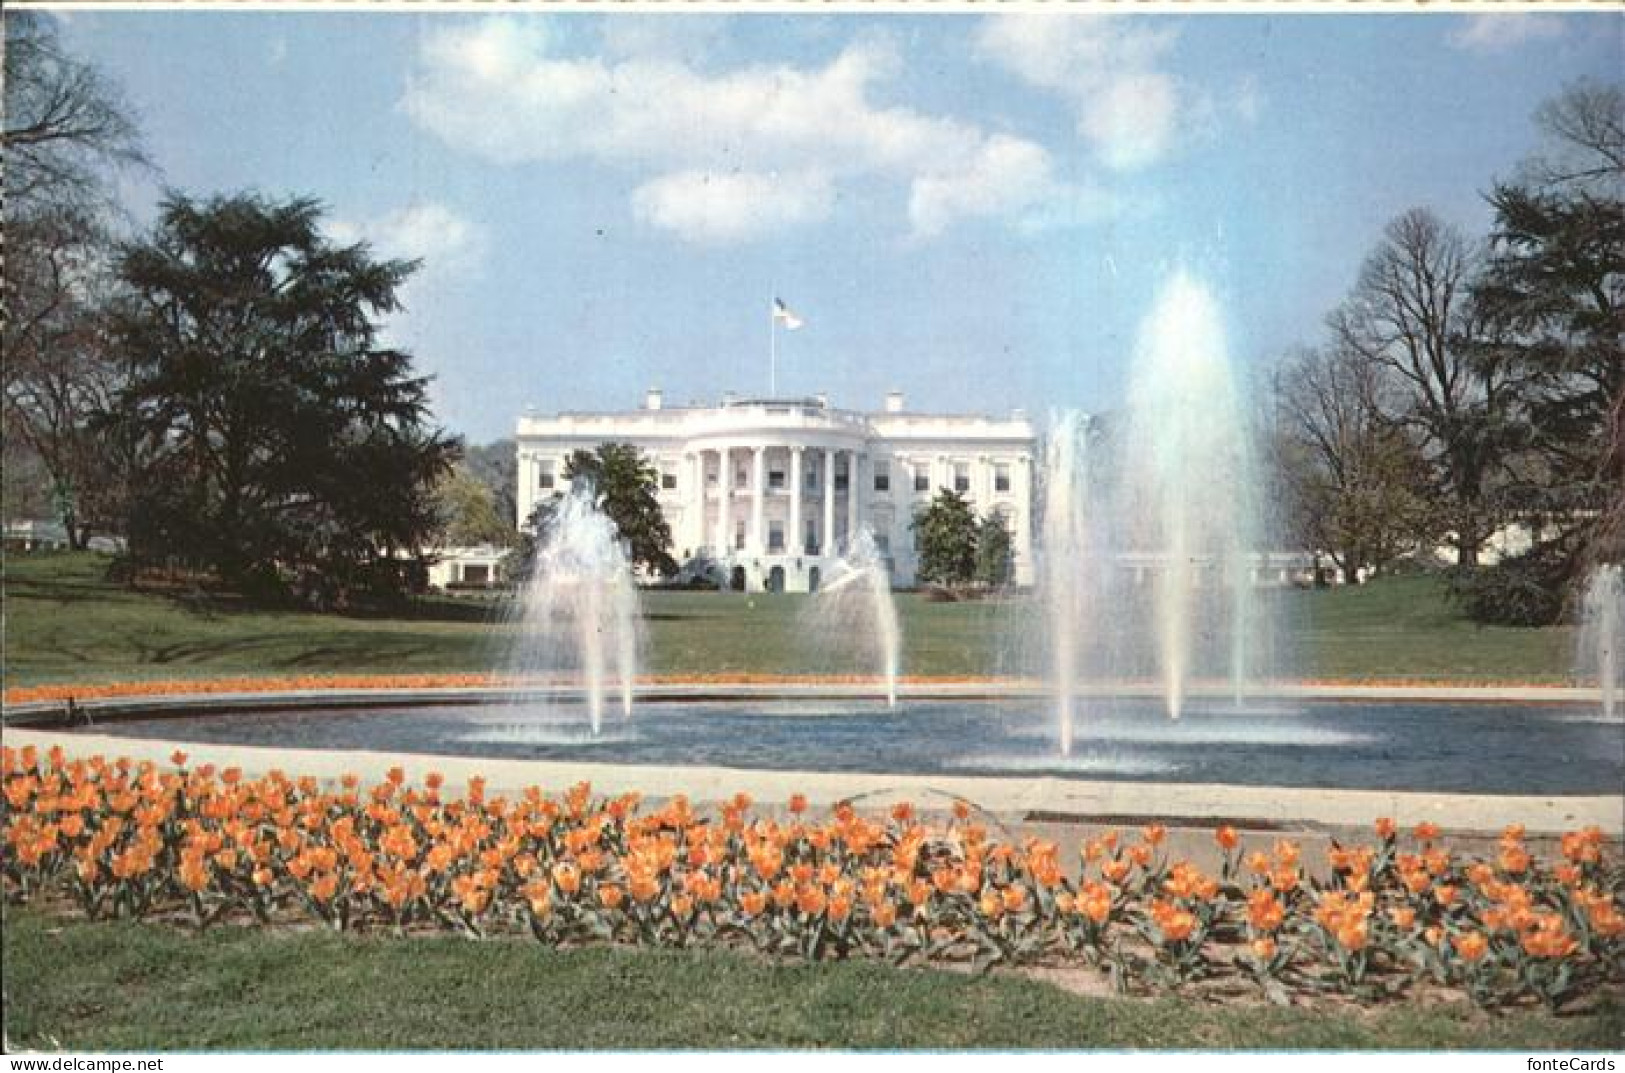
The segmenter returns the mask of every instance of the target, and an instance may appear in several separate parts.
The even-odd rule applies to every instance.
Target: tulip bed
[[[1307,868],[1292,840],[1252,849],[1229,827],[1215,832],[1223,862],[1215,875],[1168,856],[1162,827],[1103,834],[1069,850],[1037,838],[1018,845],[992,837],[966,802],[929,825],[906,803],[873,817],[844,804],[816,817],[799,794],[769,813],[741,795],[713,810],[696,810],[682,797],[645,809],[635,795],[601,799],[584,783],[553,797],[534,787],[513,798],[490,796],[478,777],[454,794],[433,773],[413,785],[398,768],[373,787],[347,776],[330,785],[273,772],[257,779],[172,756],[173,766],[4,748],[5,896],[15,901],[67,896],[89,917],[181,918],[201,928],[222,920],[323,924],[336,929],[526,933],[553,947],[608,943],[667,948],[723,946],[815,960],[862,957],[992,965],[1073,965],[1100,969],[1120,990],[1248,989],[1281,1004],[1331,994],[1373,1003],[1434,986],[1459,989],[1484,1006],[1540,1003],[1557,1010],[1617,989],[1625,979],[1625,915],[1621,911],[1622,875],[1595,828],[1564,835],[1557,860],[1537,860],[1517,826],[1505,830],[1491,859],[1462,859],[1425,823],[1406,833],[1379,819],[1370,842],[1331,846],[1325,870]]]

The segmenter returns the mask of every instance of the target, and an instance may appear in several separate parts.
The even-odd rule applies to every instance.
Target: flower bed
[[[319,675],[181,679],[96,683],[61,683],[9,688],[4,693],[5,704],[132,697],[208,695],[235,693],[268,693],[322,690],[425,690],[429,689],[570,686],[579,688],[579,679],[510,676],[491,673],[428,673],[416,674]],[[876,676],[846,675],[786,675],[739,672],[723,674],[683,674],[639,676],[638,685],[823,685],[878,684],[883,680]],[[986,683],[989,679],[966,676],[917,677],[905,676],[899,681],[908,684]]]
[[[177,679],[89,683],[53,683],[7,688],[2,696],[5,704],[132,697],[291,692],[318,690],[425,690],[429,689],[567,686],[579,687],[579,680],[512,676],[483,672],[477,673],[349,674]],[[686,685],[880,685],[884,679],[874,675],[772,674],[752,672],[643,675],[637,679],[639,686]],[[1551,688],[1554,683],[1508,680],[1403,678],[1297,679],[1289,684],[1309,687],[1392,688]],[[969,685],[1041,687],[1038,679],[968,675],[903,675],[898,682],[907,685]]]
[[[1069,851],[1037,838],[1016,845],[993,838],[964,802],[939,824],[924,824],[906,803],[877,819],[843,804],[815,818],[800,795],[769,814],[741,795],[713,812],[698,812],[682,797],[645,810],[635,795],[599,800],[583,782],[554,798],[533,787],[515,798],[489,797],[481,778],[450,794],[436,774],[410,785],[398,768],[375,787],[348,776],[331,785],[274,772],[256,780],[173,756],[174,768],[8,747],[3,752],[6,897],[69,897],[87,916],[179,917],[201,927],[223,919],[321,923],[337,928],[528,932],[547,945],[617,942],[664,947],[722,944],[817,960],[857,956],[996,964],[1073,964],[1099,968],[1122,990],[1245,985],[1278,1002],[1328,992],[1374,1002],[1432,985],[1459,987],[1484,1006],[1538,1000],[1556,1009],[1620,983],[1625,973],[1625,929],[1619,869],[1604,860],[1602,835],[1595,827],[1563,836],[1557,861],[1536,860],[1517,826],[1505,830],[1493,860],[1460,859],[1427,823],[1404,835],[1381,819],[1369,844],[1331,846],[1325,880],[1311,876],[1292,840],[1250,850],[1229,827],[1215,833],[1224,862],[1215,876],[1167,855],[1163,828],[1105,833]]]

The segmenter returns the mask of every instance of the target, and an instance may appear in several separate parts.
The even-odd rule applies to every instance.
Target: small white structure
[[[832,408],[826,397],[745,399],[726,395],[719,405],[666,406],[659,389],[650,390],[640,411],[521,416],[517,428],[519,519],[528,518],[537,504],[565,490],[564,467],[569,454],[608,442],[630,443],[642,451],[660,472],[659,499],[674,536],[673,551],[687,577],[701,576],[751,591],[814,591],[863,528],[869,529],[894,586],[914,584],[918,562],[910,522],[942,488],[961,492],[979,515],[998,512],[1013,535],[1015,584],[1028,586],[1033,581],[1032,510],[1036,437],[1031,421],[1019,410],[1005,417],[909,413],[900,392],[890,393],[880,413]]]
[[[434,553],[436,560],[428,568],[428,581],[431,587],[442,590],[482,590],[496,587],[499,582],[500,564],[510,550],[490,544],[470,547],[452,547],[437,549]]]
[[[9,550],[28,552],[68,550],[71,546],[65,526],[60,521],[37,519],[8,520],[4,524],[4,545]],[[92,536],[87,543],[88,550],[109,554],[115,554],[124,550],[125,542],[122,537]]]

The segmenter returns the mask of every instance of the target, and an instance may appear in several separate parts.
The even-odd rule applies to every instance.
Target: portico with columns
[[[570,453],[609,442],[633,443],[660,472],[659,499],[673,533],[673,552],[687,578],[705,577],[724,587],[756,591],[815,591],[862,532],[868,529],[897,586],[912,585],[916,563],[910,521],[942,487],[964,493],[979,515],[998,510],[1013,531],[1016,583],[1030,584],[1033,429],[1023,413],[1005,417],[909,414],[895,392],[882,412],[867,413],[832,408],[825,399],[724,399],[720,406],[667,407],[658,391],[651,391],[642,409],[622,413],[525,415],[518,425],[518,506],[522,519],[540,502],[563,490],[562,469]]]

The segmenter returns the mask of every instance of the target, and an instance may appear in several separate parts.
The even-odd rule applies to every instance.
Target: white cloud
[[[608,54],[621,57],[642,56],[688,57],[705,54],[725,36],[727,20],[721,15],[683,13],[679,15],[665,14],[617,14],[603,18],[601,25],[601,38]]]
[[[960,219],[978,217],[1006,217],[1014,219],[1022,230],[1031,231],[1094,221],[1111,212],[1114,202],[1102,192],[1062,182],[1055,177],[1048,154],[1033,143],[1002,135],[993,135],[961,170],[923,176],[912,185],[908,211],[916,236],[932,237]]]
[[[443,296],[480,275],[489,243],[482,226],[435,202],[416,202],[397,210],[366,220],[335,218],[326,225],[327,236],[339,243],[367,242],[378,257],[422,261],[419,267],[399,290],[398,296],[404,308],[389,318],[384,337],[395,343],[412,341]]]
[[[719,173],[693,170],[664,174],[638,187],[632,194],[633,210],[638,219],[700,244],[722,244],[753,240],[786,228],[822,221],[829,216],[835,200],[835,188],[827,175],[812,172],[784,177],[759,173]]]
[[[1564,22],[1558,17],[1516,13],[1512,14],[1481,14],[1467,17],[1448,36],[1447,41],[1456,48],[1487,55],[1507,52],[1527,43],[1557,38],[1564,33]]]
[[[1073,105],[1078,129],[1107,167],[1124,171],[1150,166],[1174,153],[1183,141],[1206,132],[1220,109],[1208,94],[1198,93],[1166,69],[1176,38],[1174,31],[1107,15],[1068,15],[999,15],[983,20],[977,35],[978,52],[1034,86],[1054,92]],[[1257,86],[1243,84],[1230,110],[1243,119],[1258,112]]]
[[[493,19],[435,34],[426,43],[402,104],[409,117],[451,145],[501,163],[586,160],[630,172],[635,179],[631,208],[640,220],[689,240],[714,243],[746,241],[827,219],[838,199],[862,181],[882,180],[908,188],[933,233],[958,217],[1020,209],[1032,201],[1034,160],[1048,173],[1048,153],[1041,145],[1009,135],[991,135],[970,122],[875,101],[873,89],[900,74],[899,55],[880,39],[850,45],[821,66],[753,65],[714,73],[622,41],[615,48],[632,54],[609,58],[568,53],[541,19]],[[971,187],[958,194],[948,189],[958,180]]]
[[[452,274],[476,273],[485,254],[486,238],[481,226],[436,202],[415,202],[403,208],[364,221],[336,218],[326,227],[331,238],[342,243],[366,241],[380,256],[424,260],[423,271]]]

